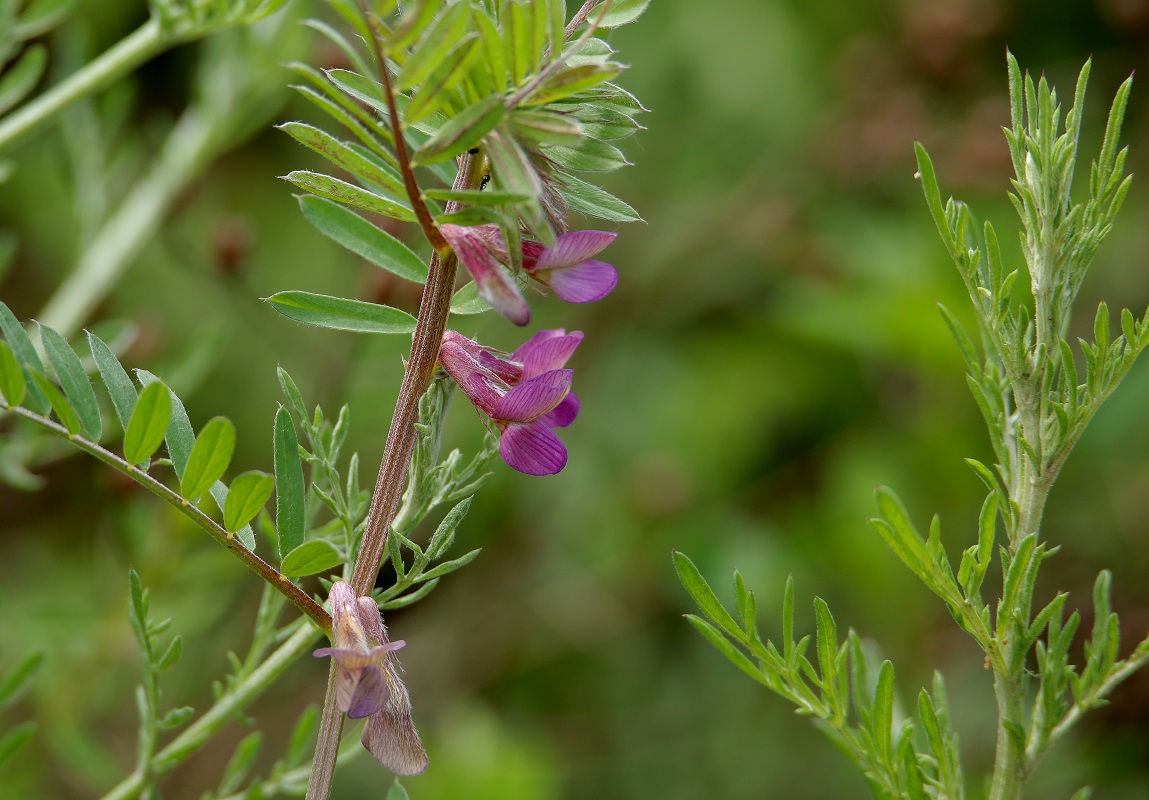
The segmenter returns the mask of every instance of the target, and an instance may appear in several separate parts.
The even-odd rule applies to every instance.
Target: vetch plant
[[[131,620],[143,658],[136,768],[105,797],[144,797],[307,653],[331,659],[325,707],[302,713],[285,753],[264,776],[254,772],[263,737],[257,730],[241,741],[210,797],[268,797],[282,792],[327,798],[336,766],[362,750],[355,744],[340,747],[344,718],[365,720],[361,741],[376,760],[398,775],[417,774],[429,763],[414,724],[397,652],[405,642],[389,640],[380,612],[413,604],[479,552],[447,557],[494,451],[519,472],[547,476],[563,469],[568,452],[553,430],[573,423],[579,409],[566,365],[582,338],[581,332],[539,331],[508,356],[447,329],[449,315],[464,317],[495,308],[519,326],[530,321],[523,289],[529,277],[571,303],[602,299],[619,280],[614,266],[593,258],[615,238],[614,232],[567,230],[570,210],[613,223],[639,220],[632,208],[574,173],[611,171],[628,163],[615,143],[638,130],[639,101],[611,81],[623,70],[601,33],[638,18],[647,0],[589,0],[569,18],[558,0],[421,0],[408,4],[330,0],[326,5],[350,33],[318,18],[305,23],[341,51],[351,68],[322,70],[297,60],[288,65],[301,82],[294,88],[338,125],[338,134],[294,120],[279,127],[331,163],[335,175],[297,169],[284,177],[306,193],[298,198],[301,213],[320,233],[384,270],[424,286],[417,315],[376,303],[287,289],[266,299],[271,308],[298,322],[342,331],[413,336],[373,494],[361,487],[359,454],[345,455],[351,412],[344,405],[334,417],[308,405],[288,372],[277,372],[284,399],[272,420],[273,469],[228,476],[238,434],[230,420],[216,416],[196,431],[181,399],[158,374],[121,364],[132,330],[110,340],[88,331],[84,350],[75,348],[70,336],[123,271],[135,246],[158,219],[136,227],[113,255],[81,268],[44,323],[25,325],[0,301],[0,439],[55,437],[98,459],[158,497],[217,541],[266,583],[249,651],[216,686],[214,705],[205,712],[164,706],[161,677],[183,654],[183,637],[165,638],[172,622],[151,620],[148,592],[136,571],[130,573]],[[159,47],[256,21],[283,3],[238,1],[231,3],[155,3],[147,29],[162,37],[118,48],[0,122],[0,149],[141,61]],[[442,429],[455,385],[489,422],[485,446],[467,459],[456,449],[441,457]],[[415,224],[429,246],[429,262],[376,224],[376,216]],[[0,450],[5,475],[36,482],[18,446]],[[218,107],[209,142],[236,125],[246,110],[238,102]],[[13,752],[29,740],[32,729],[19,728],[0,741]],[[425,542],[418,527],[441,506],[447,513]],[[168,201],[207,149],[163,187]],[[327,592],[327,607],[302,580],[313,576]],[[391,585],[377,585],[384,558],[396,572]],[[284,624],[279,619],[287,602],[302,613]],[[20,686],[36,667],[32,656],[19,670]],[[457,284],[459,260],[473,280]]]
[[[1067,612],[1068,595],[1060,592],[1040,610],[1033,607],[1040,567],[1061,548],[1044,540],[1042,523],[1048,496],[1068,456],[1090,420],[1149,343],[1149,313],[1139,319],[1126,309],[1120,315],[1120,334],[1112,339],[1108,307],[1102,302],[1094,316],[1093,340],[1068,341],[1069,313],[1091,261],[1111,227],[1130,184],[1118,138],[1132,79],[1122,84],[1111,107],[1100,153],[1091,166],[1087,194],[1079,201],[1071,193],[1090,63],[1081,70],[1071,108],[1063,115],[1054,87],[1023,75],[1011,54],[1008,60],[1012,125],[1005,130],[1016,175],[1009,195],[1021,221],[1020,237],[1029,283],[1028,297],[1020,299],[1019,272],[1004,265],[994,228],[988,221],[978,230],[967,206],[952,199],[943,203],[933,166],[923,146],[916,145],[919,174],[930,213],[967,289],[980,330],[974,338],[944,306],[941,311],[966,364],[968,384],[985,421],[996,460],[992,466],[966,460],[987,489],[974,542],[964,550],[956,571],[944,548],[937,517],[923,537],[892,489],[877,490],[878,515],[870,524],[892,551],[946,606],[958,626],[984,651],[985,665],[992,674],[997,708],[996,750],[988,796],[993,800],[1016,800],[1039,763],[1088,710],[1103,704],[1121,682],[1149,660],[1149,637],[1122,658],[1118,619],[1110,604],[1110,573],[1101,571],[1093,588],[1093,624],[1079,662],[1071,652],[1082,616]],[[687,555],[673,554],[679,577],[704,613],[687,619],[737,667],[814,718],[861,770],[874,797],[961,800],[971,782],[964,775],[941,672],[917,694],[916,719],[898,712],[892,662],[872,663],[859,636],[851,630],[841,639],[827,603],[815,598],[816,634],[795,637],[793,579],[785,585],[781,643],[761,639],[757,626],[755,598],[735,571],[736,610],[726,610]],[[1003,584],[999,598],[983,598],[982,586],[997,552]],[[1082,800],[1090,795],[1087,787],[1074,796]]]

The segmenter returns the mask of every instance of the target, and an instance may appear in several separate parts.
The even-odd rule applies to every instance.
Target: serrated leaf
[[[186,468],[181,478],[181,495],[194,502],[212,487],[225,473],[234,452],[236,440],[236,431],[233,423],[225,417],[217,416],[208,421],[196,438],[189,457]]]
[[[191,720],[195,713],[195,709],[189,706],[185,706],[169,710],[158,722],[160,729],[171,730],[183,726]]]
[[[303,577],[320,573],[338,566],[342,563],[342,557],[338,550],[329,542],[325,540],[317,539],[301,544],[290,551],[282,558],[281,571],[286,577]]]
[[[644,221],[631,206],[602,189],[566,173],[559,173],[560,189],[570,208],[585,215],[616,222],[640,222]]]
[[[285,179],[306,190],[327,198],[367,211],[402,221],[415,221],[415,215],[408,207],[393,200],[360,187],[324,174],[300,170],[288,174]]]
[[[9,407],[19,406],[25,397],[26,383],[23,372],[15,356],[7,342],[0,341],[0,396]]]
[[[471,315],[485,312],[491,308],[490,303],[478,296],[478,286],[473,281],[465,285],[454,294],[451,301],[450,313],[460,315]]]
[[[130,377],[109,346],[99,337],[91,332],[87,332],[89,347],[98,370],[112,400],[115,411],[122,428],[126,429],[137,401],[138,393]]]
[[[420,165],[427,165],[446,161],[476,146],[486,134],[492,130],[502,118],[505,110],[503,98],[498,96],[489,96],[467,107],[452,117],[413,154],[413,163]]]
[[[247,525],[263,508],[274,490],[275,482],[272,476],[257,470],[253,470],[238,475],[230,485],[224,509],[224,524],[226,531],[234,533]]]
[[[36,43],[24,49],[17,61],[0,76],[0,116],[22,101],[34,88],[43,75],[47,65],[47,50],[42,44]]]
[[[680,551],[672,551],[672,557],[680,582],[710,620],[725,632],[739,641],[743,641],[745,636],[731,615],[728,613],[692,561]]]
[[[59,389],[41,373],[33,369],[29,369],[34,383],[38,387],[43,396],[47,398],[50,407],[71,436],[75,436],[80,432],[81,424],[78,416]]]
[[[140,394],[125,429],[124,448],[125,459],[131,464],[136,465],[150,458],[163,442],[168,430],[172,414],[172,404],[170,392],[162,383],[157,382],[146,385]]]
[[[25,747],[35,734],[38,725],[33,721],[25,721],[14,726],[0,737],[0,766],[5,764]]]
[[[48,326],[40,325],[41,337],[45,351],[65,394],[77,417],[86,436],[93,441],[99,441],[102,430],[102,424],[98,401],[90,380],[87,376],[77,353],[60,334]]]
[[[281,406],[275,414],[273,435],[276,497],[276,525],[280,560],[303,544],[305,534],[305,510],[306,492],[296,430],[287,410]]]
[[[331,200],[311,195],[299,196],[299,204],[305,218],[321,233],[370,262],[402,278],[418,283],[426,283],[428,266],[404,244],[390,234],[374,225],[354,212]]]
[[[362,333],[409,334],[415,330],[416,320],[410,314],[384,305],[294,290],[277,293],[266,300],[281,314],[297,321],[325,328]]]

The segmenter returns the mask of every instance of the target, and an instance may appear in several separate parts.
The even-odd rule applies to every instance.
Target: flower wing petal
[[[494,419],[515,422],[532,422],[556,407],[569,392],[573,374],[572,370],[563,369],[550,371],[524,381],[511,389],[501,398],[489,415]]]
[[[390,692],[383,676],[382,670],[378,664],[373,664],[360,671],[358,680],[350,696],[346,713],[349,718],[358,719],[368,717],[380,711],[388,701]]]
[[[557,427],[561,428],[566,427],[574,421],[580,411],[580,405],[577,395],[570,393],[551,411],[541,417],[539,421],[551,428]]]
[[[534,269],[553,269],[573,266],[603,250],[617,237],[617,233],[589,230],[566,233],[558,238],[554,247],[545,250],[539,257]]]
[[[504,461],[514,469],[525,474],[541,476],[555,474],[563,469],[567,461],[567,450],[555,433],[542,422],[524,423],[512,423],[505,428],[500,439],[500,454]]]
[[[606,262],[589,259],[565,268],[556,268],[536,276],[541,282],[546,284],[562,299],[571,303],[586,303],[600,300],[612,292],[618,281],[618,274],[614,266]]]

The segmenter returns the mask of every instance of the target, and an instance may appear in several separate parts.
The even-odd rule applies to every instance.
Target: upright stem
[[[158,22],[153,18],[76,73],[24,105],[0,121],[0,151],[32,132],[72,103],[84,96],[108,85],[164,50],[172,41],[163,33]]]

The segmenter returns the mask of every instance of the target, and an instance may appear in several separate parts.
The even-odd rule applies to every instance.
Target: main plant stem
[[[389,529],[394,520],[405,485],[415,445],[420,399],[429,387],[437,364],[440,344],[445,331],[456,274],[456,258],[453,252],[442,258],[436,250],[431,259],[428,280],[423,291],[412,348],[389,429],[381,465],[366,523],[362,542],[351,581],[355,593],[360,596],[369,595],[373,588],[386,548]],[[344,717],[335,703],[334,682],[329,680],[307,796],[308,800],[325,800],[329,795]],[[479,189],[482,176],[481,159],[468,152],[461,157],[453,189]],[[449,204],[447,211],[456,210]]]

